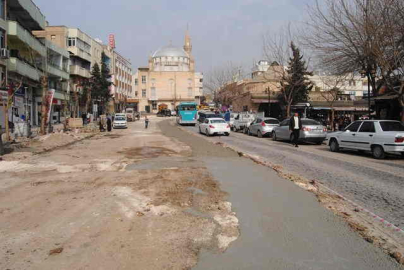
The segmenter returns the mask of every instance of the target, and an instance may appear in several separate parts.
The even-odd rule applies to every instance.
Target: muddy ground
[[[202,248],[217,253],[224,252],[239,235],[238,220],[227,199],[228,195],[223,191],[202,162],[198,159],[200,155],[235,156],[234,152],[221,150],[211,144],[189,146],[185,143],[162,135],[154,119],[148,131],[143,129],[142,123],[131,123],[129,130],[115,130],[110,134],[102,134],[66,147],[36,155],[26,155],[24,160],[16,159],[0,161],[0,269],[189,269],[197,263],[197,255]]]

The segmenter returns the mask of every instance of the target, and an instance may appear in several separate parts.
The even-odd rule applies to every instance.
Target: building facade
[[[129,59],[124,57],[116,51],[113,51],[112,74],[112,82],[111,91],[112,99],[111,104],[113,105],[111,109],[115,112],[122,112],[126,108],[128,100],[133,94],[133,76],[132,65]]]
[[[192,54],[192,43],[188,31],[185,36],[185,43],[183,48],[177,47],[170,45],[162,47],[149,57],[149,63],[148,67],[139,67],[134,77],[135,90],[134,93],[135,99],[139,100],[138,110],[148,113],[157,113],[159,106],[164,106],[172,110],[181,102],[195,102],[199,104],[202,95],[203,83],[203,74],[195,72],[195,60]]]

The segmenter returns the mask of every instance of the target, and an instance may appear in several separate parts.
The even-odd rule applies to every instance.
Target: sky
[[[193,46],[193,54],[195,58],[197,72],[208,72],[213,68],[222,66],[229,62],[241,65],[247,70],[252,68],[254,62],[262,59],[262,36],[269,31],[275,31],[290,22],[299,23],[306,17],[306,6],[314,0],[111,0],[33,0],[45,16],[50,25],[63,25],[80,29],[94,38],[98,38],[107,43],[109,34],[115,34],[117,51],[131,60],[133,68],[147,66],[149,55],[161,47],[167,45],[183,46],[185,33],[188,24]]]

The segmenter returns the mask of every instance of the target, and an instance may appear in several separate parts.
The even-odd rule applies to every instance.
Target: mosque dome
[[[154,58],[161,57],[180,57],[189,58],[189,56],[185,51],[184,49],[177,47],[171,46],[173,45],[169,45],[161,48],[154,53],[152,57]]]

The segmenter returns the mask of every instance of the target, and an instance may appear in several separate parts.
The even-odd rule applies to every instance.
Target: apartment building
[[[113,51],[113,61],[112,80],[113,83],[111,89],[111,93],[113,97],[112,103],[113,101],[114,112],[120,112],[125,109],[127,102],[128,98],[133,95],[133,87],[132,83],[133,77],[132,65],[129,59],[124,57],[116,51]]]
[[[32,34],[35,31],[43,31],[46,26],[46,22],[45,17],[34,3],[30,0],[15,0],[13,1],[0,1],[0,74],[3,90],[7,87],[14,90],[14,94],[8,117],[4,116],[4,110],[0,108],[0,124],[3,129],[6,120],[12,122],[22,122],[26,120],[32,125],[38,125],[41,114],[42,90],[40,82],[41,78],[45,76],[49,78],[49,86],[62,91],[63,86],[66,90],[69,77],[67,66],[69,56],[68,52]],[[2,100],[7,99],[8,94],[7,91],[2,91]],[[59,95],[59,102],[63,99],[62,95]],[[16,89],[20,84],[20,88]]]

